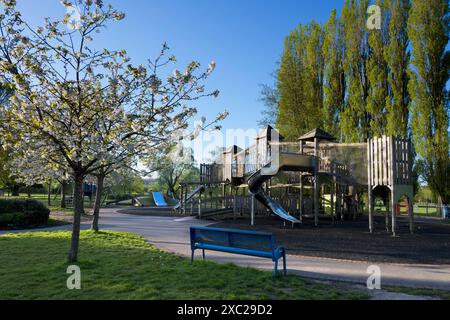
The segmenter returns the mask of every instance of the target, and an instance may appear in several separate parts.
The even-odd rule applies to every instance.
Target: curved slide
[[[157,207],[167,207],[168,205],[165,199],[163,194],[160,192],[153,192],[153,198],[155,203]]]
[[[270,179],[280,171],[307,171],[312,172],[316,166],[316,160],[314,157],[310,156],[295,154],[280,154],[279,163],[274,166],[273,163],[269,163],[266,167],[254,173],[248,180],[249,191],[254,195],[256,199],[269,209],[276,215],[285,220],[292,223],[301,223],[301,221],[290,215],[281,205],[266,194],[262,187],[263,183]]]
[[[177,205],[172,208],[176,210],[180,209],[182,204],[183,204],[183,200],[187,202],[188,201],[192,199],[195,195],[201,192],[206,188],[204,187],[206,186],[203,185],[199,186],[186,196],[186,198],[181,200]]]

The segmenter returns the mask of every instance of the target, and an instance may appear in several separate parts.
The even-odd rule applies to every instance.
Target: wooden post
[[[236,220],[237,206],[237,202],[236,204],[237,198],[237,197],[235,194],[233,197],[233,220]]]
[[[391,221],[392,227],[392,233],[394,237],[396,236],[397,220],[396,205],[395,198],[395,194],[393,190],[391,192],[391,205],[392,223]]]
[[[186,214],[187,196],[189,190],[187,185],[185,185],[183,196],[184,196],[183,203],[183,212],[184,216]],[[193,201],[192,199],[191,201]]]
[[[356,205],[356,196],[355,189],[353,185],[352,184],[349,188],[350,192],[351,191],[350,195],[351,193],[351,212],[353,216],[353,221],[356,221],[357,210]]]
[[[227,209],[226,200],[227,193],[226,190],[227,192],[226,188],[227,189],[225,184],[223,184],[222,195],[222,209]]]
[[[415,230],[414,225],[414,207],[412,199],[411,200],[408,196],[408,207],[409,223],[410,233],[413,234],[414,234]]]
[[[202,219],[202,192],[200,192],[198,198],[198,213],[199,219]]]
[[[299,207],[299,216],[301,223],[303,220],[303,175],[304,174],[300,173],[300,189],[299,202],[300,200]]]
[[[385,219],[386,231],[388,232],[390,231],[389,214],[390,209],[389,208],[390,205],[392,200],[391,193],[390,191],[386,202],[386,206]]]
[[[320,185],[318,171],[319,173],[319,162],[318,160],[317,165],[317,166],[314,171],[314,216],[315,226],[317,227],[319,223],[319,197]],[[318,157],[318,151],[319,141],[316,137],[314,140],[314,153],[315,157]]]
[[[332,223],[334,226],[335,222],[335,212],[334,203],[335,189],[335,185],[334,181],[331,185],[330,190],[330,207],[331,211]],[[334,179],[335,181],[335,176]]]
[[[370,233],[373,233],[374,229],[373,220],[373,203],[374,205],[373,196],[373,191],[371,185],[369,185],[368,188],[368,205],[369,223],[369,229]]]
[[[316,227],[318,226],[319,222],[319,182],[317,170],[314,175],[314,222]]]
[[[251,226],[254,226],[255,222],[255,196],[253,195],[251,195]]]

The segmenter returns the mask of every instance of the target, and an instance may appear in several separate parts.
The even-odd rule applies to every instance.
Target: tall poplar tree
[[[385,53],[387,46],[387,34],[384,24],[380,30],[375,29],[369,31],[368,41],[370,50],[370,54],[367,66],[367,72],[369,87],[369,95],[367,99],[367,111],[370,115],[370,136],[382,136],[386,131],[386,101],[388,94],[388,67],[385,58]],[[381,8],[384,8],[384,4],[382,0],[378,0],[377,3]]]
[[[408,91],[408,81],[409,83],[408,69],[410,62],[409,38],[407,28],[408,17],[410,6],[410,0],[386,0],[386,8],[389,13],[388,24],[388,44],[385,53],[385,59],[388,65],[389,71],[388,76],[389,94],[386,100],[386,134],[395,136],[404,137],[408,136],[410,97]]]
[[[306,98],[305,102],[308,122],[307,122],[305,130],[303,133],[318,127],[322,127],[323,123],[323,81],[324,59],[322,54],[323,40],[323,29],[321,25],[313,21],[309,25],[306,30],[306,40],[305,69],[305,73],[306,77],[303,83],[303,89],[306,94]]]
[[[408,32],[412,47],[412,65],[408,72],[411,78],[408,89],[412,99],[412,131],[416,148],[423,165],[423,175],[432,191],[436,194],[439,203],[448,203],[450,199],[450,179],[449,144],[449,113],[448,94],[446,86],[449,79],[449,72],[450,52],[446,50],[449,38],[449,9],[447,0],[434,0],[420,1],[414,0],[412,4],[408,22]]]
[[[305,124],[305,117],[299,116],[304,109],[304,94],[302,86],[304,78],[304,63],[303,58],[305,53],[304,34],[303,27],[301,26],[295,30],[286,38],[278,75],[278,91],[280,95],[279,105],[279,109],[277,117],[277,125],[282,135],[289,139],[294,139],[299,137]]]
[[[347,87],[347,97],[345,110],[341,114],[341,128],[344,142],[357,142],[364,141],[370,137],[370,118],[366,108],[367,98],[369,94],[369,85],[367,73],[367,67],[369,55],[368,48],[368,35],[366,29],[366,13],[368,5],[368,0],[346,0],[341,17],[344,29],[344,42],[345,46],[344,65]]]
[[[345,76],[343,66],[343,60],[344,48],[342,40],[342,26],[337,16],[336,10],[333,10],[329,19],[325,25],[324,30],[324,41],[322,51],[324,62],[324,79],[323,83],[324,99],[323,110],[324,108],[324,129],[331,134],[340,137],[339,118],[340,112],[344,110],[345,100]]]
[[[323,59],[321,49],[323,41],[323,35],[322,26],[312,21],[309,25],[305,26],[300,25],[297,29],[293,30],[290,35],[286,38],[278,76],[278,85],[279,101],[277,119],[276,125],[282,135],[289,140],[294,140],[306,132],[314,128],[322,126],[323,86]]]

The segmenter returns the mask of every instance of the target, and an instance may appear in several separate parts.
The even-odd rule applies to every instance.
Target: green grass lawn
[[[150,245],[142,238],[133,234],[114,232],[104,232],[97,234],[90,231],[82,232],[79,262],[82,290],[71,291],[66,288],[67,268],[66,256],[69,245],[70,232],[47,232],[0,235],[0,299],[187,299],[191,300],[202,299],[367,299],[367,293],[333,286],[308,282],[296,276],[280,277],[273,278],[270,272],[264,272],[249,268],[242,268],[231,264],[221,265],[208,261],[197,261],[191,266],[188,259],[160,251]]]

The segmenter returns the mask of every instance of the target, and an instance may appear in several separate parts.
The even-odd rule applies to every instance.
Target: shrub
[[[0,199],[0,227],[25,227],[45,224],[48,222],[50,211],[43,203],[33,199]]]

